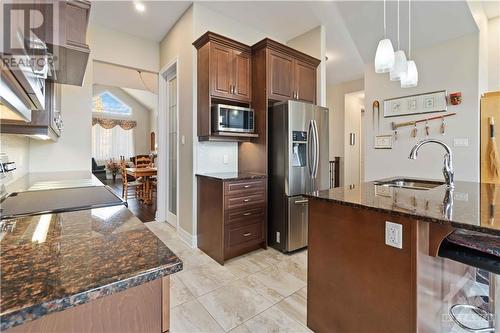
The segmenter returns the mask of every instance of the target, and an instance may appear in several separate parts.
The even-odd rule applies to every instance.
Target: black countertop
[[[257,179],[263,179],[267,178],[267,175],[263,174],[252,173],[242,172],[225,172],[221,173],[212,173],[200,174],[196,174],[196,176],[209,178],[217,180],[226,181],[248,180]]]
[[[4,330],[64,309],[76,306],[154,280],[181,270],[183,265],[181,260],[156,236],[123,205],[102,208],[42,215],[13,219],[4,221],[9,223],[9,230],[0,234],[1,265],[0,270],[0,329]]]
[[[381,186],[373,182],[369,182],[356,185],[337,188],[309,193],[306,197],[324,200],[355,207],[359,207],[408,216],[423,221],[446,224],[458,229],[465,229],[491,235],[500,236],[500,185],[457,181],[452,192],[443,185],[427,190],[419,190]]]

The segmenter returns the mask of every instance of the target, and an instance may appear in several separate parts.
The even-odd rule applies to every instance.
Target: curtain
[[[134,129],[126,130],[119,126],[116,126],[108,129],[103,127],[94,125],[92,128],[92,156],[99,162],[103,162],[111,158],[118,162],[120,157],[124,155],[127,160],[131,157],[135,155],[134,144]]]
[[[97,124],[98,124],[102,127],[108,129],[114,128],[115,126],[119,126],[123,129],[126,130],[130,130],[137,126],[137,122],[132,120],[118,119],[101,118],[93,117],[92,120],[92,124],[93,126]]]

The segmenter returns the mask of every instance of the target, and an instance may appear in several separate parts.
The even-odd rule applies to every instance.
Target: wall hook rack
[[[396,131],[398,128],[410,126],[414,126],[419,123],[426,122],[430,122],[428,121],[439,119],[441,120],[447,117],[453,116],[457,114],[455,113],[448,113],[450,114],[445,114],[443,115],[426,118],[421,119],[413,121],[403,122],[399,123],[393,122],[391,124],[392,130]]]

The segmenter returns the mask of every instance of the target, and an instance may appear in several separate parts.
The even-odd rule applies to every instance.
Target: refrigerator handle
[[[313,171],[312,178],[316,178],[317,176],[318,169],[319,165],[319,137],[317,128],[317,124],[315,120],[312,120],[313,124],[314,142],[314,166]]]
[[[314,171],[313,158],[313,151],[314,129],[313,120],[310,120],[309,126],[308,129],[308,136],[307,141],[308,139],[307,155],[308,159],[307,161],[309,173],[309,175],[312,179]]]

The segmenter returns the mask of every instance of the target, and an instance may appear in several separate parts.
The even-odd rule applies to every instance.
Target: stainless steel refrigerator
[[[270,245],[284,252],[290,252],[307,246],[308,234],[308,200],[301,194],[329,188],[329,150],[328,109],[323,107],[296,101],[288,101],[273,105],[269,111],[269,173],[270,177],[269,196],[269,221],[268,225]]]

